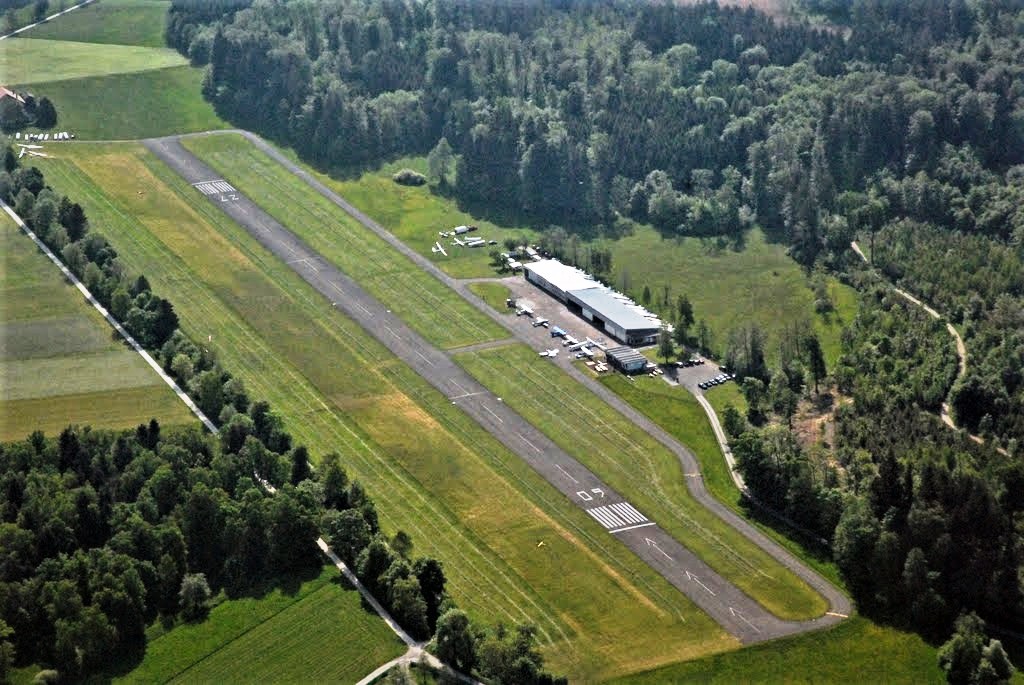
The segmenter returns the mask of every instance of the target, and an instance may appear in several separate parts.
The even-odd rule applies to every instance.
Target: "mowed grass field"
[[[184,139],[183,144],[271,215],[352,278],[432,343],[444,349],[507,337],[507,332],[466,302],[454,292],[345,213],[237,133]]]
[[[362,607],[358,592],[345,586],[339,572],[332,567],[325,567],[319,576],[303,583],[293,592],[276,589],[261,597],[227,600],[214,607],[205,621],[195,624],[183,624],[149,641],[143,661],[129,673],[115,679],[115,683],[229,683],[252,682],[257,676],[260,683],[335,683],[356,682],[380,665],[404,653],[406,647],[373,612]]]
[[[833,683],[938,684],[947,682],[937,663],[937,650],[916,635],[877,625],[864,618],[854,617],[829,630],[783,639],[734,652],[700,659],[614,680],[615,685],[661,685],[685,683],[732,685],[737,683],[794,684]]]
[[[166,0],[100,0],[19,34],[23,38],[31,38],[109,44],[132,45],[160,48],[165,47],[163,34],[170,2]]]
[[[49,183],[79,199],[131,268],[144,271],[157,291],[170,291],[185,330],[196,340],[209,340],[222,362],[245,382],[253,397],[266,398],[284,418],[288,430],[315,455],[337,450],[352,476],[360,480],[376,500],[385,531],[405,530],[413,536],[417,552],[438,557],[444,564],[453,596],[472,616],[489,622],[530,620],[537,625],[544,652],[553,668],[591,682],[738,646],[685,598],[472,421],[351,322],[196,191],[138,145],[74,145],[73,157],[40,160]]]
[[[0,63],[5,85],[17,84],[26,85],[91,76],[118,73],[137,72],[187,64],[187,60],[173,49],[128,45],[114,45],[72,41],[34,39],[15,37],[3,41],[0,45]],[[76,15],[81,9],[53,21],[56,23],[64,21],[73,22]]]
[[[138,72],[86,77],[41,83],[29,87],[38,96],[46,96],[54,102],[59,118],[56,129],[74,132],[78,140],[129,140],[188,132],[227,128],[228,124],[218,117],[212,106],[200,96],[203,71],[186,65]],[[60,155],[66,144],[49,145],[48,154]]]
[[[520,344],[461,354],[456,359],[474,376],[569,453],[600,476],[650,518],[656,521],[717,571],[778,616],[788,619],[805,619],[822,615],[827,608],[826,601],[805,583],[690,497],[679,460],[665,447],[553,365],[538,365],[535,352]]]
[[[58,270],[13,223],[5,213],[0,218],[0,338],[0,441],[22,439],[36,429],[52,435],[72,423],[91,424],[97,427],[128,428],[153,418],[168,424],[188,422],[192,414],[137,354],[114,337],[113,330],[73,287],[66,283]]]
[[[741,504],[740,492],[734,483],[707,416],[695,397],[683,388],[667,386],[660,378],[636,377],[631,382],[618,373],[601,376],[600,381],[690,449],[700,464],[702,477],[709,492],[737,513],[746,517],[763,532],[802,560],[839,587],[845,586],[836,566],[819,547],[802,547],[799,535],[786,536],[791,532],[783,523],[758,509],[746,510]],[[723,391],[723,397],[736,385],[731,383],[714,388],[715,392]],[[742,401],[742,396],[736,390],[735,395]],[[745,412],[745,406],[738,409]]]

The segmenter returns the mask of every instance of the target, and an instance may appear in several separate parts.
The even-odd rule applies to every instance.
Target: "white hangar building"
[[[659,318],[627,297],[601,284],[585,272],[554,259],[548,259],[523,265],[527,280],[565,304],[570,310],[620,342],[634,347],[655,343],[663,324]]]

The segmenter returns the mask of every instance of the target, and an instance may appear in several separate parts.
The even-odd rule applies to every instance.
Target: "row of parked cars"
[[[735,374],[733,374],[722,372],[717,375],[713,378],[707,381],[702,382],[698,384],[701,389],[705,389],[726,383],[727,382],[735,379]]]
[[[677,367],[682,368],[686,368],[694,366],[703,365],[705,362],[705,360],[699,357],[692,357],[686,361],[677,361],[676,363]]]

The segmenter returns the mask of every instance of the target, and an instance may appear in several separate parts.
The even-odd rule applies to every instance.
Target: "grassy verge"
[[[705,391],[705,397],[714,409],[720,421],[723,419],[724,413],[727,406],[732,405],[741,415],[746,416],[748,405],[738,382],[731,382],[718,386],[714,386]],[[688,395],[690,393],[680,390]]]
[[[460,364],[569,453],[600,476],[648,516],[659,523],[716,570],[778,616],[789,619],[804,619],[821,615],[827,609],[825,600],[805,583],[689,497],[677,458],[659,443],[591,393],[584,390],[567,374],[549,365],[538,367],[535,353],[522,345],[515,345],[459,355]]]
[[[344,587],[336,569],[326,566],[320,575],[291,591],[276,589],[261,597],[225,601],[213,608],[207,620],[196,624],[182,624],[148,643],[144,659],[130,672],[114,681],[119,683],[190,682],[237,682],[256,676],[262,682],[355,682],[381,664],[403,653],[406,648],[376,615],[363,607],[358,592]]]
[[[165,46],[163,33],[170,2],[163,0],[103,0],[78,9],[59,18],[33,28],[19,35],[25,38],[33,38],[111,44],[132,45],[161,48]]]
[[[693,395],[681,388],[669,387],[660,380],[641,376],[630,382],[620,375],[607,375],[600,378],[603,383],[635,408],[646,415],[692,451],[700,464],[701,474],[710,493],[720,501],[747,518],[776,542],[791,552],[839,587],[844,585],[839,573],[828,552],[815,542],[805,540],[803,534],[792,530],[783,522],[757,507],[744,505],[733,481],[706,414]],[[745,402],[739,407],[742,397],[733,383],[715,387],[709,395],[723,391],[718,397],[734,402],[739,410],[745,412]]]
[[[317,251],[344,271],[432,343],[449,348],[505,337],[506,332],[463,300],[459,296],[335,206],[239,135],[224,135],[188,139],[184,144],[275,218],[305,240]]]
[[[936,650],[915,635],[877,625],[863,618],[855,617],[830,630],[776,641],[738,651],[675,665],[615,680],[616,685],[638,685],[675,683],[870,683],[945,683],[945,677],[937,665]]]
[[[735,647],[736,642],[626,549],[613,543],[599,526],[351,322],[196,191],[136,145],[75,146],[75,159],[42,160],[49,183],[81,200],[95,225],[102,225],[126,264],[147,274],[156,291],[171,289],[184,329],[197,340],[208,341],[225,365],[245,382],[253,396],[267,398],[282,415],[289,430],[316,455],[332,450],[342,453],[346,467],[376,499],[385,531],[405,530],[413,536],[419,553],[435,556],[444,563],[453,597],[473,616],[488,621],[531,621],[537,624],[551,666],[588,682]]]
[[[4,40],[2,49],[5,68],[4,80],[6,84],[33,84],[106,74],[137,72],[187,64],[187,60],[172,49],[122,45],[107,45],[94,43],[15,38]]]
[[[73,131],[79,140],[125,140],[223,128],[229,126],[218,117],[211,105],[202,99],[200,92],[203,71],[186,65],[132,73],[106,75],[54,81],[33,85],[31,89],[36,95],[49,97],[54,103],[59,117],[57,129]],[[49,154],[62,155],[66,145],[50,145]]]
[[[478,283],[471,283],[468,287],[472,292],[480,297],[490,306],[498,312],[507,314],[512,312],[506,304],[506,300],[510,297],[511,293],[510,289],[506,286],[500,283],[488,282],[480,282]]]
[[[126,428],[155,417],[163,423],[182,423],[192,420],[188,410],[140,357],[121,342],[98,313],[85,303],[78,291],[65,282],[57,269],[14,224],[5,214],[0,222],[0,315],[0,441],[22,439],[36,429],[54,434],[70,423],[89,423],[97,427]]]

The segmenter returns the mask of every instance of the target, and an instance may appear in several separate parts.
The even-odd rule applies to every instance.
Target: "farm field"
[[[165,47],[163,32],[170,3],[166,0],[103,0],[80,8],[55,20],[37,26],[19,35],[22,38],[32,38],[110,44],[133,45],[160,48]]]
[[[350,474],[361,481],[376,500],[385,531],[403,529],[413,536],[417,553],[435,556],[444,562],[452,594],[471,615],[487,621],[534,621],[552,669],[592,681],[735,647],[737,643],[629,551],[613,542],[591,518],[572,504],[312,290],[289,267],[262,249],[250,236],[139,145],[74,145],[73,158],[41,160],[49,184],[78,198],[130,266],[145,271],[156,291],[171,289],[185,331],[197,340],[209,340],[224,365],[244,381],[252,397],[266,398],[283,417],[288,430],[315,455],[339,451]]]
[[[826,609],[825,600],[806,584],[690,497],[676,456],[555,366],[538,366],[535,352],[519,344],[462,354],[456,358],[463,367],[560,446],[603,479],[726,578],[781,618],[797,620],[820,616]]]
[[[736,683],[909,683],[946,683],[945,675],[937,666],[937,650],[916,635],[877,625],[862,617],[854,617],[827,631],[787,638],[738,651],[704,658],[614,680],[615,685],[659,685],[667,683],[699,683],[729,685]]]
[[[139,356],[119,340],[99,314],[85,302],[78,291],[65,283],[58,270],[4,213],[0,225],[0,317],[0,441],[22,439],[37,428],[52,435],[72,423],[90,424],[97,427],[129,428],[154,417],[166,424],[189,422],[192,414]]]
[[[185,138],[183,144],[281,223],[299,236],[322,255],[340,268],[429,341],[443,348],[451,348],[506,337],[507,333],[449,289],[320,195],[238,134]]]
[[[148,642],[144,658],[132,671],[116,679],[114,683],[224,683],[250,681],[257,677],[262,682],[355,682],[383,663],[404,653],[406,647],[374,613],[362,608],[359,593],[345,586],[338,571],[332,567],[325,567],[320,575],[303,583],[291,593],[277,588],[261,597],[226,600],[214,607],[205,621],[195,624],[182,624]]]
[[[38,96],[46,96],[54,102],[59,117],[57,130],[73,131],[79,140],[126,140],[197,131],[225,128],[229,125],[219,118],[210,104],[202,99],[200,93],[203,70],[186,65],[131,73],[102,75],[41,83],[30,88]],[[48,153],[59,155],[63,147],[52,146]]]
[[[6,85],[16,84],[25,85],[107,74],[137,72],[187,64],[187,60],[171,48],[158,48],[128,45],[110,45],[94,43],[20,38],[16,37],[0,42],[0,61],[3,65],[4,80]]]

